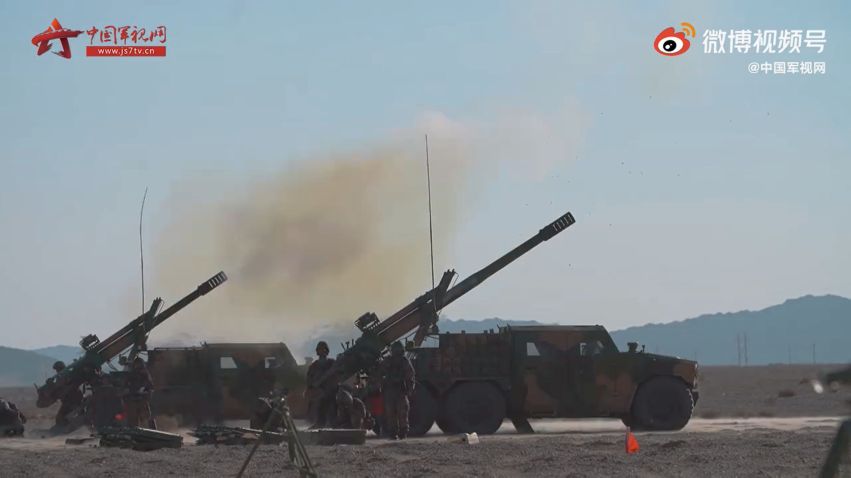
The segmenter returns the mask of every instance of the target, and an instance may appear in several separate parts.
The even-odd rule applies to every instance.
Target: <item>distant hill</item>
[[[42,383],[45,379],[53,374],[52,365],[56,359],[31,351],[0,346],[0,386],[14,386],[29,385],[33,383]]]
[[[747,336],[748,364],[791,363],[813,363],[813,345],[815,345],[815,361],[821,363],[845,363],[851,361],[851,300],[834,295],[816,296],[808,295],[757,311],[746,311],[705,315],[681,321],[663,324],[649,324],[617,331],[612,334],[619,347],[625,347],[628,341],[635,341],[646,345],[646,351],[691,358],[705,364],[738,364],[737,335],[742,349]]]
[[[64,361],[66,364],[70,363],[81,355],[82,349],[78,346],[57,345],[53,346],[37,349],[33,349],[32,351],[48,357],[52,357],[58,360]]]

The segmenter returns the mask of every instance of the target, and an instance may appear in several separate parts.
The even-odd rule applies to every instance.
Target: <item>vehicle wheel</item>
[[[440,409],[435,420],[436,424],[443,433],[448,434],[455,434],[460,433],[459,431],[451,428],[449,423],[445,416],[445,404],[446,403],[442,404]]]
[[[431,429],[434,424],[437,413],[437,406],[435,398],[427,387],[420,383],[417,383],[410,403],[409,424],[409,436],[423,436]]]
[[[674,377],[656,377],[641,385],[633,401],[631,421],[636,429],[673,431],[682,429],[690,420],[694,406],[691,392],[682,381]]]
[[[503,393],[490,383],[484,382],[468,382],[455,386],[449,393],[445,400],[443,412],[447,427],[453,433],[475,433],[484,435],[496,433],[506,416],[506,403]],[[442,430],[446,431],[442,426]]]

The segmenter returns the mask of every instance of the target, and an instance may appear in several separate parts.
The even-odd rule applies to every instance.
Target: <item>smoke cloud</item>
[[[583,120],[574,104],[549,117],[513,112],[482,122],[457,122],[438,112],[424,114],[416,131],[396,131],[392,139],[376,146],[288,162],[282,171],[256,181],[226,179],[225,189],[241,191],[218,200],[209,183],[175,199],[170,222],[155,242],[154,290],[178,294],[223,269],[231,280],[164,325],[156,339],[167,342],[199,340],[216,341],[284,341],[293,345],[316,334],[318,329],[352,323],[363,312],[374,311],[382,318],[430,288],[428,209],[422,131],[429,131],[435,248],[439,257],[451,256],[451,243],[459,219],[481,186],[497,175],[538,178],[555,164],[574,157]]]
[[[181,313],[179,320],[169,321],[158,335],[164,339],[191,336],[206,340],[294,341],[321,326],[351,322],[364,311],[391,312],[430,287],[427,186],[423,150],[413,151],[393,144],[369,149],[302,160],[274,176],[250,183],[239,197],[218,201],[209,200],[210,194],[198,194],[198,203],[177,212],[155,246],[156,290],[185,291],[222,268],[230,276],[228,282]],[[468,164],[461,141],[447,140],[431,143],[433,212],[439,220],[434,239],[436,247],[443,247],[453,234],[459,198]]]

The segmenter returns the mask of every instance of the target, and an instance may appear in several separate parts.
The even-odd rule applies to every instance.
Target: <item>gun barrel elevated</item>
[[[129,347],[133,345],[140,332],[146,334],[166,320],[202,296],[219,286],[227,280],[226,274],[222,271],[201,284],[193,291],[172,305],[161,312],[157,313],[162,300],[157,298],[149,311],[142,315],[98,345],[95,350],[104,361],[110,360]]]
[[[555,236],[575,222],[573,215],[568,212],[540,230],[532,237],[451,288],[449,288],[456,272],[452,270],[445,272],[438,285],[379,323],[372,313],[372,320],[358,320],[357,324],[363,333],[352,346],[345,350],[331,368],[313,386],[323,386],[344,380],[361,370],[367,370],[378,362],[387,346],[415,331],[414,343],[419,346],[437,320],[438,312],[482,283],[488,278],[537,246]]]
[[[431,324],[437,321],[436,313],[475,288],[488,278],[531,250],[543,242],[548,240],[575,223],[572,213],[568,212],[541,229],[535,235],[502,256],[447,290],[448,283],[444,285],[442,280],[439,286],[419,298],[400,312],[411,311],[407,314],[395,314],[384,321],[377,331],[387,344],[399,339],[419,327],[419,332],[415,338],[415,343],[419,345]],[[424,308],[434,311],[427,324],[421,323],[420,317],[413,317],[415,309],[423,309],[416,305],[434,304]],[[454,275],[453,271],[448,271],[444,276],[444,281],[450,272]]]
[[[36,387],[38,394],[37,406],[43,408],[51,405],[68,391],[81,385],[91,378],[87,375],[132,346],[144,345],[147,335],[151,330],[200,297],[206,294],[226,281],[227,277],[224,272],[220,272],[200,285],[192,292],[177,302],[158,314],[163,299],[158,298],[154,300],[149,310],[130,322],[105,340],[99,341],[92,335],[84,344],[84,354],[40,387]]]
[[[576,222],[572,213],[568,212],[540,230],[537,234],[504,255],[449,289],[443,299],[443,303],[439,305],[438,310],[450,304],[480,284],[485,280],[543,242],[548,240]]]

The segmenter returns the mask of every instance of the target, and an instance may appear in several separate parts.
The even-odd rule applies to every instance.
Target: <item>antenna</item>
[[[434,295],[435,282],[434,267],[433,233],[432,216],[432,205],[431,196],[430,175],[429,149],[428,140],[428,135],[425,133],[425,144],[426,162],[427,176],[428,198],[429,228],[430,252],[431,266],[432,298],[435,314],[437,314],[437,307]]]
[[[141,273],[141,289],[142,311],[143,315],[146,312],[145,307],[145,291],[144,268],[143,246],[142,223],[144,208],[148,191],[148,187],[146,186],[141,205],[140,213],[139,228],[140,257]]]

